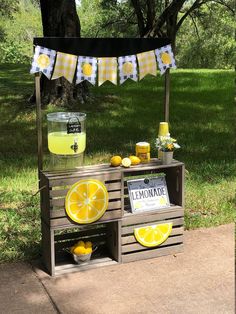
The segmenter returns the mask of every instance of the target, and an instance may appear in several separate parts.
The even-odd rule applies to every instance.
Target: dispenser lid
[[[55,112],[47,114],[47,119],[48,121],[59,122],[63,122],[67,123],[70,120],[74,118],[79,120],[80,121],[84,121],[86,119],[86,115],[85,113],[77,112]]]

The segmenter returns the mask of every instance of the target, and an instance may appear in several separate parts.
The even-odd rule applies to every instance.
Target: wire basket
[[[95,247],[94,248],[91,253],[87,254],[77,254],[71,253],[69,249],[66,249],[66,251],[72,255],[75,262],[77,263],[81,263],[88,262],[91,258],[92,254],[96,251],[98,247],[97,246]]]

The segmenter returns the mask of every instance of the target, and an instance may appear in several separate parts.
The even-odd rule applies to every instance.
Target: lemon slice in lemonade
[[[82,224],[86,224],[94,222],[101,218],[108,206],[108,194],[107,190],[105,186],[101,181],[93,179],[85,179],[81,180],[73,185],[68,192],[66,197],[65,204],[66,212],[71,219],[76,222]]]
[[[164,224],[160,224],[148,226],[137,228],[134,229],[134,234],[137,241],[141,244],[146,247],[154,247],[159,245],[165,241],[169,236],[172,230],[172,223],[166,223]]]

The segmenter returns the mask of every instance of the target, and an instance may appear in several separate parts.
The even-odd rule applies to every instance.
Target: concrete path
[[[235,294],[234,285],[235,278],[234,271],[235,262],[234,243],[234,223],[215,228],[194,230],[185,232],[185,252],[176,256],[169,256],[148,260],[96,269],[52,278],[37,268],[35,273],[30,266],[25,263],[0,265],[0,313],[8,314],[17,313],[56,313],[71,314],[75,313],[82,314],[132,314],[141,313],[145,314],[154,313],[163,314],[174,313],[178,314],[186,313],[215,314],[234,313]]]

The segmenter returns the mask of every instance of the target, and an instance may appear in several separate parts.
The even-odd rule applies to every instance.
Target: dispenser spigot
[[[74,152],[75,154],[78,150],[78,139],[74,139],[74,143],[75,144],[71,145],[71,149],[75,151]]]

